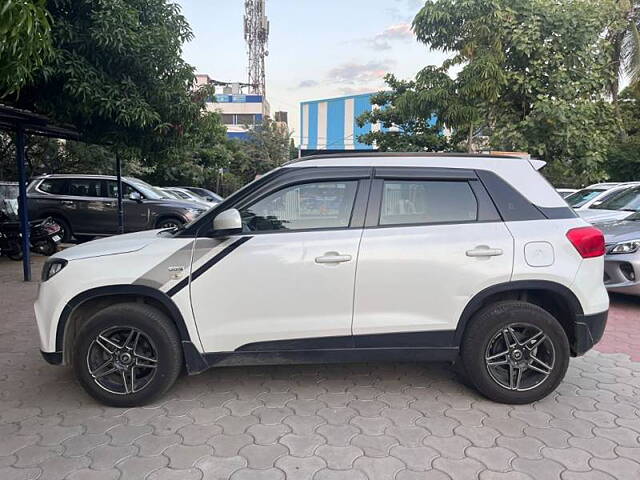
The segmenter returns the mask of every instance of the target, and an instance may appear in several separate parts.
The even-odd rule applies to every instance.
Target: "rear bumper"
[[[597,343],[601,340],[605,329],[608,315],[608,310],[599,313],[590,315],[577,315],[574,330],[574,338],[571,347],[571,355],[578,356],[582,355],[592,348]]]
[[[42,356],[46,362],[52,365],[61,365],[63,360],[63,356],[62,352],[47,352],[41,351]]]

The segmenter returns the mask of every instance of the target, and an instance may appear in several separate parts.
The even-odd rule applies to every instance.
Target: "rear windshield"
[[[607,189],[585,188],[571,194],[564,198],[570,206],[574,208],[578,208],[584,205]]]

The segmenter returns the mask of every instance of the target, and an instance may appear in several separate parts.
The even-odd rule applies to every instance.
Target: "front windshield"
[[[636,187],[632,188],[629,188],[597,205],[595,205],[591,208],[597,209],[612,210],[617,210],[634,212],[638,212],[640,209],[640,187]]]
[[[604,191],[604,189],[589,188],[585,188],[571,194],[565,197],[566,202],[573,208],[578,208],[584,205]]]

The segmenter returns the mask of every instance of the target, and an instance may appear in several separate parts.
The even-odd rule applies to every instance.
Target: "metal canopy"
[[[28,214],[26,188],[27,182],[25,159],[26,138],[27,134],[71,140],[80,140],[80,135],[73,127],[55,125],[45,116],[6,105],[0,104],[0,130],[9,131],[16,133],[16,159],[19,177],[19,196],[18,200],[20,225],[22,237],[23,265],[23,273],[25,282],[31,280],[30,255],[30,227]]]

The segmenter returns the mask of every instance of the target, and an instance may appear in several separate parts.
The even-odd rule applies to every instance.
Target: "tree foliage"
[[[617,138],[609,148],[606,166],[608,174],[611,180],[618,181],[631,181],[640,179],[640,85],[637,84],[624,90],[620,96],[620,113],[625,135]]]
[[[399,118],[429,118],[436,114],[439,124],[453,129],[452,149],[471,151],[486,147],[503,150],[526,151],[548,162],[547,174],[554,180],[577,184],[599,179],[606,175],[603,165],[615,129],[613,108],[606,98],[611,79],[611,44],[604,33],[616,14],[614,0],[436,0],[427,2],[414,19],[413,28],[418,40],[432,48],[446,51],[450,56],[442,65],[426,67],[417,74],[414,82],[392,85],[395,115]],[[453,66],[456,76],[448,74]]]
[[[441,133],[441,123],[433,124],[430,117],[424,115],[422,110],[414,111],[410,102],[402,108],[397,102],[406,101],[410,94],[416,94],[416,82],[399,80],[392,74],[385,75],[385,81],[391,90],[376,93],[371,99],[371,103],[378,107],[362,114],[356,121],[361,128],[367,123],[378,124],[387,129],[391,128],[395,130],[391,132],[379,131],[372,131],[359,137],[360,142],[370,145],[375,143],[380,151],[441,151],[447,148],[447,140]]]
[[[4,0],[0,6],[0,99],[6,95],[15,93],[34,77],[34,72],[40,69],[51,53],[51,40],[50,36],[51,24],[50,16],[45,7],[46,0]]]
[[[31,81],[21,89],[19,96],[9,97],[16,105],[48,115],[58,122],[74,124],[89,143],[110,144],[121,148],[159,155],[182,141],[182,134],[198,122],[205,97],[191,92],[194,79],[193,68],[181,58],[182,44],[193,36],[190,27],[176,5],[163,0],[48,0],[47,6],[52,22],[53,51]]]
[[[610,64],[611,72],[609,90],[614,106],[623,138],[625,136],[623,123],[618,99],[621,79],[627,78],[631,86],[636,85],[640,80],[640,35],[639,31],[640,19],[640,2],[628,0],[611,0],[614,5],[614,16],[607,30],[607,38],[611,45],[611,60]]]

